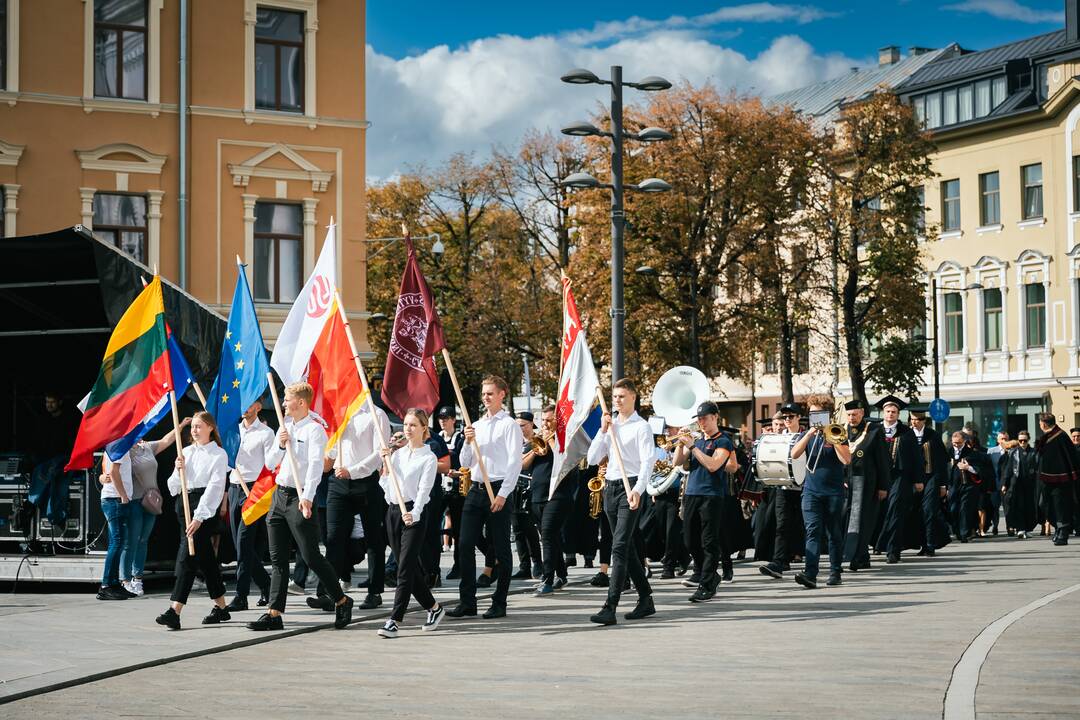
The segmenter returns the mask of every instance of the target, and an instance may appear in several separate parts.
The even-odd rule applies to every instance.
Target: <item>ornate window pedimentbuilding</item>
[[[1050,377],[1052,373],[1051,361],[1052,341],[1048,334],[1052,329],[1048,303],[1050,280],[1050,264],[1052,257],[1034,249],[1026,249],[1019,254],[1016,260],[1016,299],[1019,322],[1019,329],[1016,346],[1013,356],[1017,361],[1015,374],[1017,379]]]

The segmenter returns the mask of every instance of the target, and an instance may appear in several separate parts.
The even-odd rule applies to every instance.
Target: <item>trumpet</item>
[[[694,440],[700,439],[702,436],[699,425],[696,422],[684,428],[676,435],[670,438],[662,439],[658,440],[657,446],[666,452],[671,453],[675,450],[680,440],[686,436]]]
[[[814,424],[812,427],[818,430],[824,442],[820,445],[817,453],[812,457],[808,457],[806,467],[807,471],[811,473],[815,472],[818,466],[826,443],[834,446],[846,442],[848,438],[846,426],[836,421],[839,417],[842,407],[842,405],[836,409],[832,418],[835,422]]]
[[[597,475],[588,482],[587,487],[590,493],[589,500],[589,517],[595,519],[599,517],[602,510],[602,492],[605,481],[607,470],[607,463],[604,463],[599,466]]]

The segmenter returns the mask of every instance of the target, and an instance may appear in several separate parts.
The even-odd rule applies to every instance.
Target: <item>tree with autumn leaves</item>
[[[864,397],[866,384],[909,393],[926,360],[904,333],[924,317],[917,242],[918,190],[930,175],[930,145],[908,110],[884,91],[845,110],[839,127],[823,131],[791,110],[684,84],[624,113],[628,132],[655,125],[673,133],[672,141],[633,148],[624,161],[626,183],[659,176],[673,185],[671,193],[626,196],[626,371],[647,386],[676,364],[694,365],[710,376],[725,375],[746,380],[765,349],[776,348],[784,398],[793,399],[794,347],[798,333],[812,331],[815,349],[845,357],[857,397]],[[435,295],[470,406],[485,372],[500,372],[513,384],[521,380],[523,354],[529,361],[534,388],[550,397],[556,390],[561,322],[559,272],[565,269],[571,277],[596,360],[602,367],[609,359],[610,202],[605,190],[568,191],[558,180],[580,170],[601,178],[609,176],[609,146],[597,139],[578,141],[531,131],[514,152],[495,152],[487,162],[459,154],[436,169],[420,168],[368,190],[368,233],[373,236],[392,236],[404,221],[415,236],[438,232],[446,251],[438,258],[422,243],[417,250]],[[369,309],[392,315],[405,249],[395,244],[371,259],[367,269]],[[371,336],[375,351],[384,356],[387,333],[374,326]],[[605,128],[608,118],[596,117],[593,124]]]

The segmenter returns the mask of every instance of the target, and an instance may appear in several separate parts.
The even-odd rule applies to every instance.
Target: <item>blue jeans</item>
[[[134,498],[124,507],[127,511],[127,530],[120,560],[120,574],[123,580],[130,580],[135,577],[142,577],[147,553],[148,542],[156,521],[156,516],[144,509],[140,500]]]
[[[55,456],[35,465],[32,471],[28,497],[29,502],[46,513],[49,520],[54,526],[62,526],[67,518],[67,508],[71,475],[63,470],[66,460],[65,456]]]
[[[108,524],[109,536],[108,550],[105,559],[101,584],[105,586],[114,586],[119,584],[119,573],[121,553],[124,546],[127,530],[127,519],[128,509],[121,502],[119,498],[107,497],[101,499],[101,505],[104,516]]]
[[[841,495],[820,495],[809,493],[804,490],[802,494],[802,508],[805,531],[805,563],[804,574],[811,579],[816,579],[819,571],[819,561],[822,547],[828,535],[828,551],[831,574],[840,574],[842,565],[844,541],[844,510],[845,498]]]

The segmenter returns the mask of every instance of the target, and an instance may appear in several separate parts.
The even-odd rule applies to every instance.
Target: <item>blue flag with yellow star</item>
[[[239,424],[243,414],[250,405],[261,398],[267,388],[268,359],[243,265],[238,265],[238,277],[222,348],[219,372],[207,400],[207,409],[216,419],[223,446],[228,455],[230,466],[234,466],[240,442]],[[255,478],[248,478],[249,483]]]

